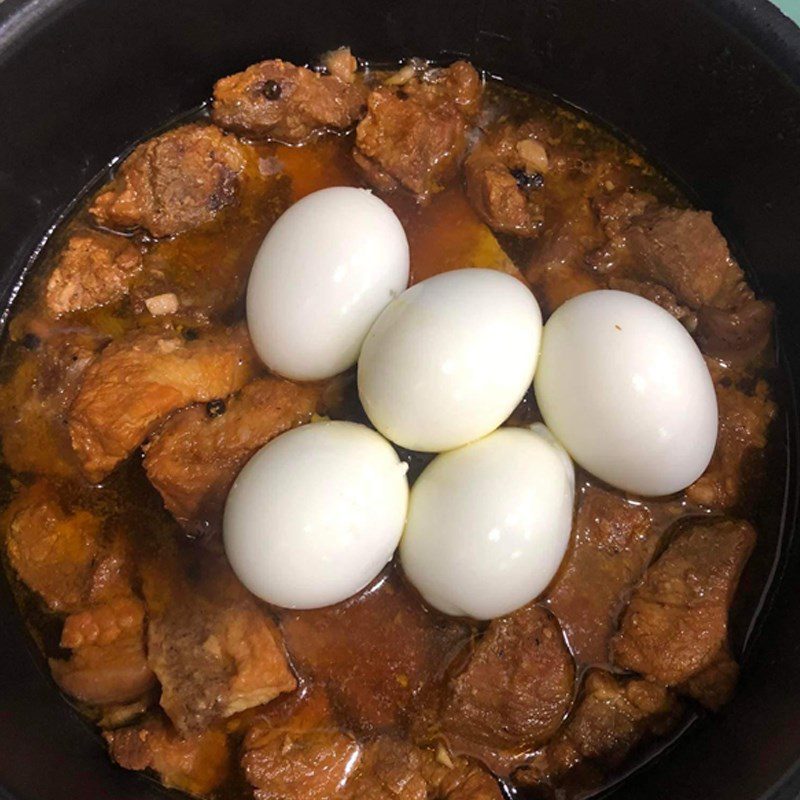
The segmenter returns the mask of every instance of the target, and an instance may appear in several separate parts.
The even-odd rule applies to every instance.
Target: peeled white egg
[[[406,448],[429,452],[449,450],[484,436],[499,426],[515,408],[532,382],[539,350],[542,316],[532,292],[518,280],[497,270],[470,268],[440,274],[411,287],[384,310],[365,339],[358,365],[359,397],[370,420],[385,437]]]
[[[400,547],[401,563],[407,576],[429,604],[447,614],[485,619],[495,618],[520,608],[541,594],[556,573],[568,547],[573,514],[574,471],[568,455],[540,423],[529,428],[503,428],[478,441],[436,457],[416,481],[411,492],[407,524]]]
[[[273,225],[257,254],[247,288],[246,310],[249,332],[258,355],[273,372],[297,380],[321,380],[339,373],[356,363],[365,335],[384,307],[407,287],[409,272],[409,248],[402,224],[388,205],[367,190],[349,187],[333,187],[312,193],[291,206]]]
[[[339,421],[313,423],[277,436],[253,456],[236,479],[226,502],[223,527],[225,551],[235,573],[250,591],[267,602],[289,608],[304,609],[321,607],[342,601],[365,587],[391,559],[404,529],[408,498],[406,468],[388,442],[364,425]]]
[[[668,495],[687,487],[705,471],[715,448],[718,421],[717,403],[711,376],[697,345],[683,326],[663,308],[637,295],[619,291],[603,290],[579,295],[558,308],[545,325],[535,385],[536,398],[545,422],[576,462],[604,481],[620,489],[648,496]]]

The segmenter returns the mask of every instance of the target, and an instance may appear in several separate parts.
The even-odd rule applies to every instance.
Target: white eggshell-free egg
[[[663,308],[639,296],[621,291],[603,290],[579,295],[558,308],[545,325],[535,385],[536,398],[546,424],[578,464],[614,487],[646,496],[668,495],[687,487],[705,471],[713,453],[717,437],[718,413],[714,385],[701,353],[687,330]]]
[[[402,224],[388,205],[367,190],[349,187],[333,187],[314,192],[294,204],[277,220],[265,238],[256,257],[247,288],[246,310],[249,332],[258,355],[271,370],[294,380],[319,380],[338,374],[356,363],[363,340],[374,321],[387,304],[407,287],[409,273],[409,248]]]
[[[237,477],[226,502],[223,527],[225,552],[236,575],[253,594],[275,605],[298,609],[323,607],[347,599],[368,584],[391,559],[402,534],[408,503],[406,468],[387,441],[362,424],[335,421],[308,424],[278,436],[256,453]]]
[[[407,525],[400,546],[400,559],[406,575],[430,605],[447,614],[491,620],[521,607],[540,595],[557,572],[568,546],[573,515],[574,469],[568,456],[541,423],[528,428],[501,428],[485,438],[436,457],[416,481],[411,492]]]
[[[538,356],[541,331],[541,313],[532,292],[517,279],[496,270],[471,268],[442,273],[411,287],[384,310],[365,339],[358,365],[358,386],[360,398],[369,419],[384,436],[403,447],[426,452],[445,451],[465,444],[493,431],[510,415],[532,382]]]

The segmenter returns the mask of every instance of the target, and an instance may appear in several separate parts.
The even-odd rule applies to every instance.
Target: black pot
[[[783,365],[800,372],[800,77],[800,32],[764,0],[485,0],[358,0],[279,2],[253,0],[3,0],[0,13],[0,307],[7,306],[30,254],[75,196],[115,156],[168,119],[203,102],[216,78],[267,56],[302,61],[331,47],[348,43],[359,56],[383,61],[406,56],[467,57],[496,75],[552,91],[627,134],[714,213],[760,289],[777,303]],[[794,393],[790,387],[787,418],[790,468],[779,571],[748,651],[739,693],[722,714],[696,723],[671,749],[609,791],[614,798],[661,800],[786,800],[800,796],[800,604],[796,590],[800,573],[797,548],[791,547],[797,491]],[[139,775],[112,766],[95,734],[59,695],[22,624],[7,586],[0,578],[0,795],[14,800],[137,799],[165,796],[164,790]]]

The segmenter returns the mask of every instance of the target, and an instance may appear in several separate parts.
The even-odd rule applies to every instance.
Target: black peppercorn
[[[264,83],[262,92],[266,99],[272,101],[277,100],[281,97],[282,89],[281,84],[271,78]]]
[[[524,190],[531,189],[541,189],[544,185],[544,178],[542,174],[537,172],[533,173],[528,173],[522,169],[515,169],[510,171],[516,181],[519,188]]]
[[[224,414],[227,409],[226,402],[222,399],[215,399],[210,401],[206,405],[206,413],[209,418],[216,418]]]
[[[190,341],[194,341],[198,339],[199,335],[197,331],[193,328],[187,328],[183,330],[183,336],[185,340]]]
[[[36,350],[40,346],[41,342],[40,338],[36,334],[28,332],[24,335],[21,340],[22,345],[29,350]]]

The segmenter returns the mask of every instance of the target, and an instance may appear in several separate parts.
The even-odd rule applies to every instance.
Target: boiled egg
[[[668,495],[687,487],[705,471],[714,450],[717,435],[718,415],[714,385],[702,355],[688,331],[663,308],[639,296],[621,291],[603,290],[579,295],[559,307],[545,325],[535,384],[536,398],[546,424],[578,464],[610,485],[637,494],[651,496]]]
[[[236,479],[226,502],[223,527],[225,552],[236,575],[251,592],[271,604],[294,609],[316,608],[340,602],[364,588],[392,558],[404,527],[408,498],[406,468],[388,442],[370,428],[354,422],[316,422],[277,436],[253,456]]]
[[[413,286],[385,308],[366,337],[358,364],[358,391],[363,406],[371,422],[385,437],[407,449],[436,453],[458,447],[492,432],[509,416],[530,386],[538,357],[541,329],[541,313],[532,292],[520,281],[497,270],[472,268],[439,274]]]
[[[478,441],[436,457],[416,481],[411,492],[406,529],[400,545],[400,559],[407,577],[430,605],[447,614],[484,619],[494,618],[520,608],[541,594],[556,573],[568,547],[573,513],[574,471],[568,455],[540,422],[530,428],[502,428]]]
[[[409,275],[409,248],[402,224],[388,205],[367,190],[349,187],[333,187],[314,192],[290,207],[273,225],[257,254],[247,288],[246,309],[248,329],[256,351],[265,364],[276,373],[295,380],[308,381],[329,378],[355,364],[363,341],[372,323],[388,303],[405,289]]]

